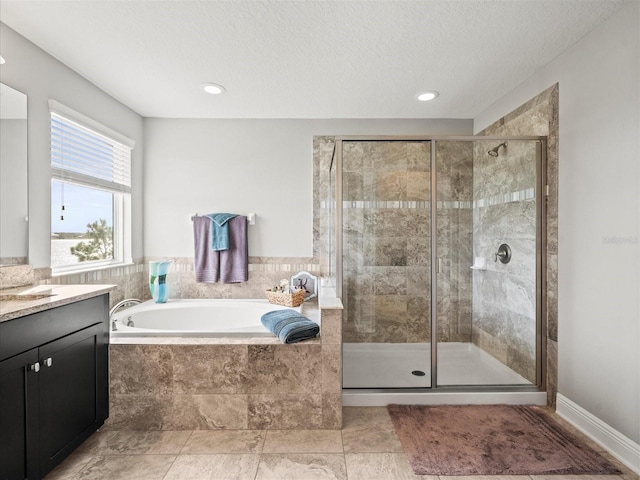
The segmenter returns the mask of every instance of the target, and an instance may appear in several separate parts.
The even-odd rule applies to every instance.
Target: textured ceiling
[[[1,0],[0,20],[143,116],[152,117],[227,118],[472,118],[545,65],[616,11],[625,0],[570,0],[328,1],[322,0],[276,1],[203,1]],[[223,84],[228,92],[218,97],[203,94],[198,86],[206,81]],[[417,102],[414,95],[428,89],[439,90],[441,97],[430,103]]]

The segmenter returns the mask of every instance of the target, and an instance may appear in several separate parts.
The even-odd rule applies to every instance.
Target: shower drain
[[[416,370],[415,370],[411,372],[411,373],[416,376],[424,376],[426,375],[424,371]]]

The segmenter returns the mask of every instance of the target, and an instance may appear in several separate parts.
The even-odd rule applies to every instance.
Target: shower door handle
[[[436,257],[436,273],[439,274],[440,274],[442,270],[441,269],[441,259],[440,257]]]

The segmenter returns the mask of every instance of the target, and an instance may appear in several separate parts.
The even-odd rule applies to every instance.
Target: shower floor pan
[[[524,378],[472,343],[438,343],[438,386],[443,387],[466,386],[458,390],[419,389],[430,386],[430,344],[362,344],[346,343],[343,347],[343,406],[384,406],[392,403],[433,405],[450,404],[524,404],[547,405],[547,393],[539,390]],[[425,375],[416,375],[413,371],[422,372]],[[486,386],[495,387],[486,392]]]
[[[429,343],[392,344],[370,343],[345,343],[343,347],[343,388],[406,388],[429,387],[431,378],[430,361],[431,356]],[[530,382],[472,343],[447,342],[438,344],[438,368],[437,377],[439,386],[479,385],[530,385]]]

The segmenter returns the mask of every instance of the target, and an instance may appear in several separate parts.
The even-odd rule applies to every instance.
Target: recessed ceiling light
[[[425,91],[425,92],[418,94],[416,98],[420,101],[425,102],[430,101],[438,97],[439,96],[439,92],[435,91]]]
[[[219,95],[225,93],[226,89],[222,86],[218,84],[212,83],[206,83],[202,85],[203,90],[207,93],[214,95]]]

